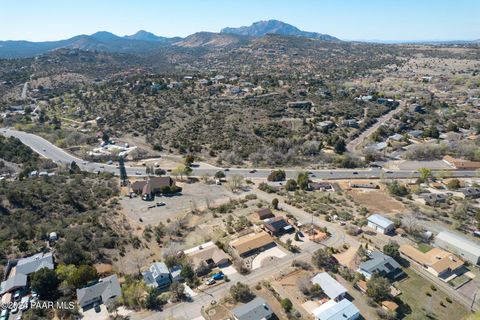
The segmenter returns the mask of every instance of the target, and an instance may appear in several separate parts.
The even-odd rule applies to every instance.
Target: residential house
[[[444,193],[421,193],[423,194],[419,194],[418,199],[419,202],[432,206],[434,206],[440,203],[444,203],[446,202],[448,198],[448,194]]]
[[[462,259],[466,260],[475,265],[480,265],[480,244],[461,236],[449,231],[441,231],[435,238],[435,244],[439,247],[459,255]]]
[[[41,269],[46,268],[53,270],[54,268],[53,255],[50,251],[49,253],[40,253],[27,257],[16,260],[9,260],[5,268],[3,281],[0,284],[0,295],[26,287],[29,275]]]
[[[211,269],[217,267],[221,267],[227,265],[230,261],[230,257],[223,251],[211,241],[195,247],[184,251],[184,254],[189,257],[192,261],[195,270],[196,269],[203,264],[207,266]]]
[[[346,299],[344,299],[338,302],[334,300],[330,300],[313,310],[315,320],[354,320],[360,318],[360,313],[357,307],[353,303]]]
[[[425,131],[422,130],[412,130],[408,132],[408,135],[410,138],[417,139],[421,138],[423,136],[423,132]]]
[[[377,251],[372,253],[370,256],[371,259],[361,263],[359,266],[358,272],[363,274],[369,280],[375,272],[382,276],[390,279],[394,280],[398,278],[404,274],[398,262],[391,257],[380,252]]]
[[[355,119],[346,119],[342,121],[342,126],[347,127],[355,128],[358,127],[358,121]]]
[[[293,231],[293,227],[282,217],[278,216],[271,219],[269,219],[264,221],[263,226],[264,230],[268,232],[270,235],[275,236],[279,236],[285,233],[287,233]]]
[[[324,120],[326,121],[322,121],[318,123],[317,124],[317,128],[321,129],[319,130],[324,130],[332,128],[336,125],[335,124],[333,121],[329,120]]]
[[[239,256],[244,257],[249,256],[255,253],[264,249],[272,247],[276,245],[272,237],[268,233],[264,232],[254,233],[243,236],[234,240],[230,242],[230,246],[235,249]]]
[[[323,273],[319,273],[312,278],[311,281],[314,284],[318,284],[326,295],[332,300],[339,301],[344,298],[346,293],[347,293],[347,289],[344,287],[326,272],[321,272]]]
[[[80,307],[84,309],[88,309],[94,305],[95,303],[108,305],[109,304],[122,295],[121,288],[116,275],[115,274],[108,277],[98,280],[98,282],[92,285],[76,290],[77,298]]]
[[[164,177],[153,177],[146,180],[136,181],[131,184],[132,193],[133,192],[137,194],[141,194],[144,199],[148,200],[152,199],[154,195],[161,192],[162,188],[167,187],[172,187],[175,183],[171,177],[166,176]]]
[[[464,187],[466,188],[461,188],[457,190],[456,189],[455,195],[456,195],[462,198],[469,199],[475,199],[480,198],[480,188],[478,187]]]
[[[333,187],[331,183],[327,182],[310,182],[309,184],[309,188],[313,190],[318,190],[327,191],[333,190]]]
[[[386,234],[391,233],[394,229],[395,227],[394,222],[378,214],[372,214],[374,215],[370,215],[367,219],[367,226],[375,230],[384,234]]]
[[[251,301],[232,310],[233,318],[236,320],[257,320],[270,319],[274,314],[270,307],[264,299],[257,297]]]
[[[401,245],[399,250],[401,254],[420,265],[433,275],[442,279],[442,280],[451,279],[452,275],[455,277],[455,272],[459,270],[464,265],[463,261],[451,253],[439,248],[434,248],[424,253],[410,245],[404,244],[406,245]]]
[[[274,216],[274,215],[271,210],[272,209],[267,208],[263,208],[256,211],[255,212],[259,220],[263,220],[271,218],[275,217]]]
[[[393,142],[391,141],[398,142],[399,142],[403,140],[404,138],[404,136],[398,133],[397,133],[393,135],[392,135],[387,138],[387,142]]]
[[[161,262],[154,262],[147,271],[143,272],[142,273],[145,282],[147,286],[155,288],[159,290],[164,290],[170,287],[172,282],[172,277],[168,268],[165,263]]]

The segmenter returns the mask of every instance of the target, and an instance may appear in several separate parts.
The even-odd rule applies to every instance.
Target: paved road
[[[21,96],[20,98],[23,100],[25,100],[27,96],[28,82],[25,82],[22,89]]]
[[[19,139],[25,144],[44,157],[50,159],[58,164],[68,164],[74,161],[79,165],[82,170],[92,172],[110,172],[119,175],[119,169],[114,165],[108,165],[101,163],[87,162],[73,155],[54,145],[42,137],[32,134],[17,130],[4,128],[0,132],[5,136],[13,136]],[[345,169],[323,170],[311,170],[311,177],[321,179],[359,179],[392,178],[414,178],[419,176],[418,172],[414,170],[406,170],[388,171],[378,168],[371,168],[369,169]],[[273,169],[259,169],[231,168],[225,172],[227,177],[234,174],[239,174],[246,178],[266,178]],[[224,169],[211,166],[201,166],[197,168],[193,168],[192,176],[201,176],[206,174],[212,176],[218,171]],[[132,167],[127,164],[126,171],[129,176],[146,176],[145,167]],[[452,171],[452,177],[473,177],[476,175],[475,171]],[[299,171],[298,169],[284,169],[288,178],[296,178]]]
[[[383,124],[387,121],[391,119],[394,115],[398,114],[403,108],[405,104],[403,101],[400,101],[400,105],[386,114],[379,118],[378,118],[376,123],[375,123],[369,128],[363,132],[356,138],[348,143],[346,148],[350,152],[355,152],[359,145],[372,134]]]

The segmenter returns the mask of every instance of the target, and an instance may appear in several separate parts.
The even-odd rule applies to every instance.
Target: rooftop
[[[233,313],[236,319],[241,320],[256,320],[265,319],[269,316],[273,314],[273,313],[269,306],[264,299],[258,297],[253,300],[247,303],[232,310]]]
[[[245,253],[265,246],[275,241],[272,238],[268,233],[264,232],[254,233],[246,235],[230,242],[230,246],[234,248],[240,255]]]
[[[317,284],[321,287],[324,292],[330,299],[334,299],[343,294],[347,292],[347,289],[345,288],[338,282],[327,273],[325,272],[321,272],[323,273],[319,273],[311,279],[312,284]]]
[[[346,299],[343,299],[338,303],[333,300],[331,300],[323,304],[319,307],[312,311],[317,319],[322,320],[336,320],[343,319],[347,320],[349,319],[353,319],[359,314],[359,310],[357,308],[353,303]]]
[[[436,237],[436,239],[443,240],[441,241],[447,242],[465,251],[467,251],[473,254],[473,255],[480,256],[480,244],[477,243],[466,238],[449,231],[441,231]]]
[[[373,214],[368,217],[367,220],[383,228],[387,228],[393,224],[394,224],[392,221],[378,214]]]

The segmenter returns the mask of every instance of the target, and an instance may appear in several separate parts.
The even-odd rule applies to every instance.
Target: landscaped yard
[[[433,248],[429,245],[424,243],[418,243],[417,247],[419,251],[423,252],[424,253],[425,253],[431,250]]]
[[[469,316],[468,310],[462,305],[454,301],[450,303],[446,301],[447,295],[438,289],[435,291],[431,289],[432,283],[424,279],[418,275],[411,269],[403,269],[408,275],[407,279],[397,284],[397,287],[403,292],[399,297],[404,303],[409,305],[412,312],[405,317],[405,319],[425,319],[429,313],[435,316],[431,319],[454,319],[458,320],[465,319]],[[427,292],[432,296],[427,296]],[[444,306],[440,305],[442,301]]]

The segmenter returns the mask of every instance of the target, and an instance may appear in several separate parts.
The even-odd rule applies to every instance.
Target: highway
[[[51,160],[60,165],[65,164],[69,164],[74,160],[82,170],[92,172],[110,172],[119,176],[119,169],[114,165],[109,165],[102,163],[88,162],[75,156],[56,146],[40,136],[4,127],[1,131],[2,135],[16,137],[33,150],[42,156]],[[371,168],[367,169],[353,169],[309,170],[310,177],[314,179],[340,179],[378,179],[382,178],[389,179],[406,179],[418,177],[419,173],[414,170],[407,170],[387,171],[381,168]],[[259,169],[245,168],[228,168],[228,170],[224,171],[226,176],[237,174],[249,179],[262,178],[266,178],[273,169],[257,168]],[[227,169],[208,166],[193,167],[192,176],[214,175],[217,171]],[[130,166],[126,163],[127,176],[146,176],[145,167],[134,167]],[[459,171],[451,171],[451,177],[475,177],[477,172],[471,171],[457,170]],[[296,178],[301,169],[285,169],[287,178]]]

